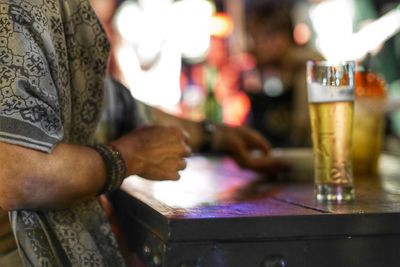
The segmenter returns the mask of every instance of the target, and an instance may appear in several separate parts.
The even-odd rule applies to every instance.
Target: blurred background
[[[398,0],[234,0],[178,0],[91,0],[109,36],[112,46],[112,57],[110,63],[110,74],[125,85],[137,99],[175,114],[195,120],[206,119],[231,125],[248,125],[255,128],[268,138],[275,147],[306,147],[311,145],[307,100],[305,69],[306,61],[312,59],[343,60],[356,60],[357,70],[372,72],[379,80],[380,90],[367,96],[377,97],[383,101],[384,131],[383,136],[385,149],[400,152],[400,9]],[[365,96],[367,87],[362,87],[358,93]],[[378,108],[372,106],[371,112]]]

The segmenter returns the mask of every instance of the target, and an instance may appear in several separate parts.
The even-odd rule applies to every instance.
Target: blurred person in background
[[[285,147],[298,146],[307,146],[311,145],[307,99],[306,76],[306,61],[311,59],[318,60],[322,59],[321,55],[306,46],[297,45],[293,38],[293,25],[290,1],[279,1],[267,0],[263,1],[249,0],[246,3],[246,19],[249,44],[248,50],[253,56],[256,64],[254,68],[243,73],[242,80],[242,89],[249,95],[251,102],[251,111],[249,119],[250,125],[261,132],[275,146]]]
[[[268,142],[253,130],[243,127],[232,128],[221,124],[213,125],[206,122],[196,122],[180,119],[150,107],[146,108],[148,126],[130,129],[126,133],[116,132],[114,137],[101,144],[95,142],[95,132],[101,114],[105,79],[109,48],[106,36],[88,0],[48,1],[33,0],[17,5],[8,0],[0,0],[3,26],[0,30],[1,63],[0,104],[0,180],[1,184],[0,207],[9,211],[15,238],[18,245],[19,254],[25,266],[126,266],[104,212],[98,201],[99,196],[116,190],[127,176],[138,175],[151,180],[179,180],[179,171],[186,167],[185,159],[193,151],[216,151],[228,153],[243,167],[262,172],[278,171],[286,167],[284,163],[270,157]],[[0,237],[9,236],[9,228],[3,227]],[[8,258],[2,266],[14,265]],[[12,245],[3,252],[8,253],[16,248]],[[254,155],[253,150],[261,152]]]

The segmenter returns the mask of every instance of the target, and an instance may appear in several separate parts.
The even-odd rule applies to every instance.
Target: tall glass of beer
[[[307,79],[308,97],[310,117],[312,132],[312,137],[314,160],[314,170],[315,196],[318,201],[337,202],[352,200],[354,197],[352,163],[351,151],[352,139],[354,92],[354,83],[355,63],[351,61],[337,63],[325,61],[307,61]]]

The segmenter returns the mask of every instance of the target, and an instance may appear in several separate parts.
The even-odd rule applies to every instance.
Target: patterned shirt
[[[88,0],[0,0],[0,141],[50,153],[56,144],[61,142],[86,145],[93,142],[95,129],[99,119],[103,94],[104,78],[109,47],[106,37],[90,5]],[[104,213],[96,198],[69,209],[53,211],[46,210],[40,211],[25,210],[12,212],[12,224],[22,258],[26,266],[125,266]]]

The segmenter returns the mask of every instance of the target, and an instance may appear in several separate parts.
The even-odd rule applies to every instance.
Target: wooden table
[[[137,177],[131,177],[124,182],[123,189],[112,196],[113,203],[132,251],[140,257],[145,266],[202,267],[225,267],[325,266],[352,266],[373,267],[400,266],[400,157],[385,155],[381,158],[380,177],[355,177],[355,185],[356,197],[355,201],[341,205],[323,204],[316,202],[313,197],[312,166],[312,155],[310,150],[281,150],[274,153],[294,163],[293,173],[283,174],[273,180],[239,168],[228,158],[196,156],[190,159],[180,181],[176,182],[150,182]]]

